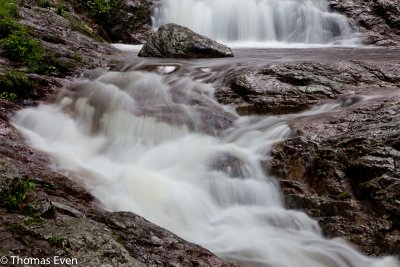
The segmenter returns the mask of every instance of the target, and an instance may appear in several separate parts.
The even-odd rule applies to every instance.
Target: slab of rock
[[[332,99],[339,99],[350,94],[365,92],[373,87],[395,90],[400,86],[400,79],[397,75],[399,64],[390,64],[367,61],[343,61],[332,63],[302,62],[267,66],[248,71],[233,78],[230,87],[218,87],[216,93],[216,97],[221,103],[234,105],[239,114],[245,115],[254,114],[282,114],[295,113]]]
[[[147,41],[147,42],[139,52],[139,56],[144,57],[153,57],[176,58],[210,58],[233,57],[233,53],[231,49],[225,45],[219,43],[206,37],[194,32],[188,28],[175,24],[172,23],[161,26]]]
[[[384,96],[380,99],[357,103],[338,112],[312,117],[302,120],[292,121],[291,128],[298,131],[298,136],[275,145],[272,151],[273,160],[271,165],[271,171],[281,182],[288,208],[303,210],[318,220],[325,234],[330,237],[340,236],[348,239],[366,253],[374,255],[400,254],[400,171],[399,167],[400,159],[400,126],[398,122],[400,118],[400,96]]]
[[[381,46],[400,46],[400,0],[328,0],[331,8],[347,16],[353,24],[357,25],[357,29],[363,36],[364,43],[373,44]]]

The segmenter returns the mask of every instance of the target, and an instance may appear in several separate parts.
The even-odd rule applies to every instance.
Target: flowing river
[[[276,180],[266,172],[261,162],[268,161],[271,147],[275,142],[293,136],[287,122],[302,117],[334,111],[341,108],[340,103],[332,102],[299,114],[279,116],[260,116],[240,117],[232,107],[219,105],[213,98],[214,90],[232,76],[251,66],[305,59],[323,61],[342,59],[397,60],[398,50],[342,48],[323,49],[247,49],[235,50],[237,58],[225,59],[174,60],[138,59],[135,52],[125,52],[117,64],[116,71],[96,70],[87,72],[69,87],[62,90],[55,102],[19,111],[14,117],[14,124],[24,135],[31,146],[47,154],[61,170],[66,171],[87,188],[107,209],[115,211],[132,211],[192,242],[202,245],[218,255],[242,266],[295,267],[399,267],[398,262],[392,257],[378,258],[366,257],[342,239],[325,239],[317,222],[301,212],[285,209],[282,194]]]
[[[332,102],[299,114],[279,116],[239,116],[232,107],[220,105],[214,98],[215,89],[226,84],[230,78],[248,68],[270,63],[305,61],[328,62],[339,59],[363,59],[389,61],[399,60],[399,51],[395,49],[351,48],[324,48],[301,49],[238,49],[234,51],[236,57],[228,59],[175,60],[171,59],[139,59],[135,49],[123,53],[113,71],[99,70],[88,71],[67,88],[63,88],[54,102],[22,110],[15,114],[14,123],[32,147],[47,154],[59,168],[81,183],[100,201],[104,208],[114,211],[132,211],[190,241],[202,245],[218,255],[242,266],[295,267],[398,267],[398,261],[392,257],[372,258],[363,255],[347,242],[339,238],[331,240],[325,239],[317,222],[302,212],[285,208],[279,184],[266,170],[264,163],[269,161],[272,144],[294,135],[287,123],[300,117],[333,112],[343,107],[339,102]],[[154,27],[167,22],[176,22],[222,41],[232,43],[273,44],[280,47],[288,44],[295,47],[348,43],[358,44],[356,35],[344,16],[331,12],[326,2],[320,0],[164,0],[154,11]]]

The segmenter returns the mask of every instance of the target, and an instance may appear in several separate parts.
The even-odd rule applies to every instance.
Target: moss
[[[23,204],[27,202],[28,200],[28,193],[36,188],[36,183],[29,179],[27,180],[22,181],[24,182],[19,183],[10,190],[4,190],[0,195],[0,206],[4,206],[7,210],[12,211],[18,211],[22,209]]]
[[[22,25],[17,22],[13,19],[9,18],[3,18],[5,19],[0,19],[0,39],[2,39],[6,38],[15,32],[19,32],[23,31],[23,29]]]
[[[47,240],[51,246],[59,248],[66,249],[66,241],[64,237],[57,236],[53,236],[47,239]]]
[[[43,181],[43,187],[47,189],[53,190],[57,189],[57,186],[52,182],[45,181],[44,183]]]
[[[103,26],[108,25],[113,17],[115,17],[121,6],[122,0],[84,0],[79,4],[89,12],[89,16],[95,20],[98,23]]]
[[[2,39],[0,42],[2,46],[5,51],[5,55],[10,59],[15,61],[24,63],[28,68],[34,70],[37,66],[37,62],[39,62],[42,54],[44,50],[39,40],[36,39],[29,36],[23,31],[17,31],[10,35],[6,38]]]
[[[52,7],[52,5],[51,1],[47,0],[37,0],[37,5],[42,8],[48,8]]]
[[[118,232],[117,231],[113,231],[113,236],[114,236],[116,241],[120,244],[124,246],[125,246],[126,241],[124,237]]]
[[[29,80],[28,76],[24,72],[13,70],[7,70],[4,75],[0,75],[0,92],[3,93],[11,94],[15,94],[16,97],[21,97],[27,95],[31,91],[33,87],[33,83]]]
[[[60,5],[57,5],[57,9],[56,13],[59,15],[64,17],[66,13],[70,12],[70,8],[67,6],[62,4],[58,4]]]
[[[11,17],[16,18],[18,15],[18,13],[16,1],[12,0],[0,0],[0,18],[9,18]]]
[[[24,224],[29,226],[30,225],[42,225],[44,223],[43,219],[42,219],[39,217],[30,217],[26,219],[23,222]]]

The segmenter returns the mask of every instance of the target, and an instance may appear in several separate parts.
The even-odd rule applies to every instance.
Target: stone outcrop
[[[298,132],[298,136],[275,145],[272,152],[273,160],[271,168],[273,174],[279,178],[284,192],[287,205],[290,208],[305,210],[309,215],[317,219],[321,225],[325,234],[330,237],[341,236],[345,237],[367,253],[376,255],[389,254],[400,255],[400,171],[399,167],[400,157],[399,137],[400,129],[398,122],[400,118],[400,97],[396,95],[354,104],[337,112],[293,122],[290,126]]]
[[[363,61],[345,61],[347,62],[327,63],[321,63],[309,62],[267,66],[252,70],[233,78],[230,87],[222,87],[217,90],[216,95],[219,101],[226,104],[234,104],[240,114],[280,114],[295,113],[309,108],[318,103],[322,103],[329,100],[342,98],[350,94],[360,93],[371,87],[397,89],[400,85],[400,79],[397,73],[399,66],[398,64],[375,63]]]
[[[320,115],[306,116],[289,121],[289,126],[293,129],[294,137],[274,145],[272,152],[272,162],[265,162],[265,166],[279,181],[283,190],[287,207],[302,210],[318,220],[325,234],[329,237],[345,237],[365,252],[372,255],[399,254],[400,242],[400,172],[399,168],[400,152],[399,140],[400,88],[399,64],[394,62],[362,61],[351,60],[332,63],[302,62],[261,67],[233,78],[230,86],[219,88],[216,93],[219,101],[235,106],[241,114],[287,114],[307,109],[311,106],[335,101],[340,104],[340,110]]]
[[[373,44],[381,46],[400,46],[400,0],[329,0],[328,2],[333,9],[347,16],[357,27],[357,28],[363,35],[364,42],[368,44]]]
[[[154,57],[177,58],[209,58],[230,57],[234,56],[232,50],[226,46],[204,36],[198,34],[185,27],[171,23],[160,27],[156,33],[152,34],[139,52],[139,56],[144,57]]]
[[[111,23],[105,28],[111,41],[116,42],[131,44],[135,44],[144,43],[148,38],[152,32],[151,23],[151,12],[152,0],[123,0],[121,3],[121,7],[112,19]]]

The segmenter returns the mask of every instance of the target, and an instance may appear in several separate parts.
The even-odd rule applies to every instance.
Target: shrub
[[[18,62],[22,62],[26,64],[29,69],[35,70],[37,62],[39,61],[43,52],[43,49],[40,42],[36,39],[28,36],[22,32],[15,32],[6,38],[1,40],[2,47],[5,51],[6,55],[12,60],[14,60]]]
[[[5,72],[4,76],[0,76],[0,91],[2,94],[2,98],[7,99],[13,101],[18,97],[24,96],[30,93],[33,87],[32,83],[29,79],[25,73],[18,71],[10,70]]]
[[[27,202],[28,197],[27,196],[28,193],[36,188],[36,183],[31,180],[26,180],[14,187],[12,190],[4,192],[0,195],[0,205],[3,206],[9,210],[19,210],[21,205],[22,204],[26,202]]]
[[[9,18],[3,18],[5,19],[0,19],[0,39],[3,39],[8,37],[9,36],[14,32],[23,32],[24,30],[22,26],[14,20]]]
[[[17,6],[15,1],[13,0],[0,0],[0,18],[1,18],[17,17],[18,15]]]
[[[99,24],[103,25],[107,25],[110,21],[116,14],[121,6],[121,0],[85,0],[81,2],[83,6],[89,13],[90,17],[91,17],[96,20]]]

